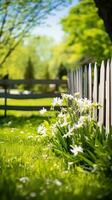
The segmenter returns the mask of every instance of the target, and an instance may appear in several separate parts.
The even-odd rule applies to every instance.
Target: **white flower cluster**
[[[55,97],[52,103],[52,107],[59,106],[61,107],[61,110],[57,116],[56,121],[56,122],[49,126],[44,124],[40,125],[37,130],[39,134],[44,135],[42,136],[46,135],[47,131],[48,131],[55,137],[57,132],[60,131],[61,133],[62,138],[66,140],[66,138],[71,138],[72,141],[74,134],[77,134],[78,130],[82,128],[92,124],[95,122],[93,114],[94,108],[99,105],[97,104],[92,102],[86,98],[82,99],[83,98],[79,98],[79,93],[75,93],[73,97],[71,94],[63,94],[62,97],[63,98]],[[75,156],[79,153],[82,153],[83,151],[83,150],[81,146],[73,145],[70,150]],[[47,111],[43,108],[40,112],[42,114],[43,114]],[[62,106],[64,105],[65,107]]]

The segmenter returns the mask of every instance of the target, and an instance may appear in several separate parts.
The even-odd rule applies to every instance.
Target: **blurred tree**
[[[25,69],[24,78],[25,80],[34,79],[35,78],[34,73],[35,75],[34,68],[31,58],[29,58],[27,64],[27,65]],[[29,84],[31,85],[26,85],[25,88],[27,90],[31,90],[33,87],[33,85]]]
[[[56,78],[61,64],[62,62],[65,67],[67,64],[67,56],[65,51],[66,47],[66,41],[60,44],[56,45],[55,46],[52,50],[52,56],[49,62],[50,73],[54,79],[55,78]]]
[[[40,37],[36,36],[37,37],[31,36],[30,36],[18,45],[16,49],[14,50],[10,56],[6,61],[3,66],[0,70],[0,75],[2,75],[2,76],[7,73],[9,73],[11,79],[15,79],[24,78],[24,74],[25,68],[27,64],[28,58],[30,57],[34,67],[35,73],[35,78],[43,78],[46,71],[46,69],[48,66],[49,60],[51,59],[52,55],[52,50],[54,46],[54,42],[53,42],[52,38],[44,37],[45,36]],[[52,74],[50,71],[50,75],[52,76]]]
[[[85,64],[89,62],[100,61],[103,59],[106,59],[111,56],[112,48],[111,42],[105,30],[103,22],[99,17],[97,13],[97,9],[93,0],[81,0],[75,7],[71,8],[69,15],[62,20],[63,29],[67,34],[67,35],[63,51],[66,56],[64,56],[64,58],[66,57],[66,62],[69,66],[69,64],[73,66],[75,63],[75,66],[81,65]]]
[[[67,75],[67,70],[63,63],[61,63],[58,69],[57,77],[60,79],[62,79],[62,77]]]
[[[0,59],[0,66],[4,65],[3,64],[10,55],[21,41],[23,37],[27,36],[30,31],[31,33],[33,27],[38,24],[43,22],[43,21],[49,13],[50,13],[55,9],[61,6],[62,5],[66,5],[71,1],[69,0],[57,0],[59,1],[51,0],[48,1],[44,0],[3,0],[1,1],[0,2]]]

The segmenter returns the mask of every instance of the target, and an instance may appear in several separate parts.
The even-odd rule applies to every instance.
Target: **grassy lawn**
[[[8,99],[7,104],[8,105],[17,105],[26,106],[24,105],[31,106],[38,106],[49,105],[47,106],[51,105],[51,103],[53,99],[51,98],[44,98],[46,99],[42,99],[26,100],[14,100]],[[8,115],[24,116],[31,116],[33,113],[33,115],[37,115],[39,113],[36,111],[30,111],[32,112],[28,111],[23,111],[25,112],[21,111],[7,111]],[[4,100],[2,99],[0,99],[0,105],[4,105]],[[4,111],[0,110],[0,115],[3,115],[4,113]]]
[[[56,156],[52,150],[52,144],[50,139],[46,137],[37,134],[37,128],[40,123],[46,120],[49,121],[55,117],[55,113],[50,112],[43,117],[37,113],[33,116],[31,112],[25,116],[26,113],[20,112],[19,115],[15,113],[15,115],[9,116],[6,118],[0,117],[0,200],[22,200],[26,199],[45,200],[70,200],[77,199],[75,200],[102,199],[106,199],[108,196],[108,179],[99,174],[90,173],[82,170],[78,167],[74,168],[70,166],[70,163],[66,163],[62,157]],[[13,112],[10,114],[14,114]],[[37,102],[38,103],[43,101]]]

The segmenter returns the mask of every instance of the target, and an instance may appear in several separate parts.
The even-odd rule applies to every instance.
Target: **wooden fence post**
[[[4,117],[8,116],[7,115],[7,88],[5,88],[5,92],[4,105],[5,106],[4,113]]]
[[[4,95],[5,93],[4,102],[4,108],[5,106],[4,111],[4,117],[8,116],[7,115],[7,95],[8,87],[6,82],[5,81],[4,88]],[[9,79],[4,79],[7,80]]]

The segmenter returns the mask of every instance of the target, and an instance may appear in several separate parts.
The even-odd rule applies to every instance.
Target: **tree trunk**
[[[99,16],[103,19],[106,31],[108,34],[112,42],[112,0],[94,0],[95,3],[97,8],[98,8],[98,12]]]

